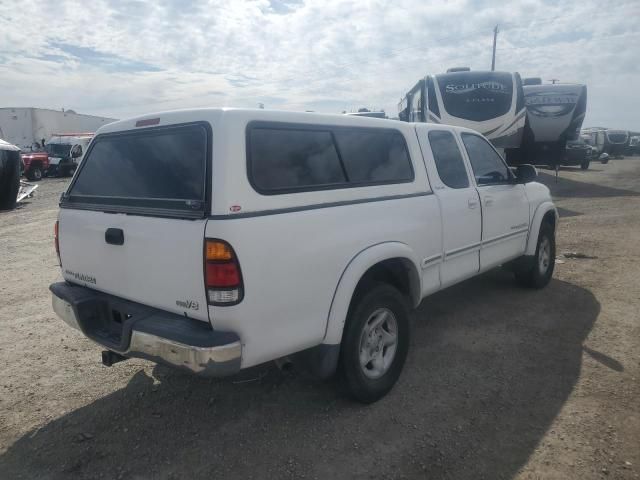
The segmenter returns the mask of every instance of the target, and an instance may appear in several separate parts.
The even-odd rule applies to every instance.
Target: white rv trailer
[[[13,144],[17,145],[24,152],[42,149],[42,141],[47,142],[55,133],[88,132],[92,133],[102,126],[116,120],[111,118],[79,114],[71,110],[62,111],[36,108],[0,108],[0,137]]]
[[[522,135],[525,124],[525,107],[521,80],[518,72],[472,71],[467,67],[450,69],[446,73],[427,76],[416,84],[399,103],[399,119],[405,121],[438,123],[466,127],[482,133],[497,149],[515,148],[520,147]]]
[[[521,148],[507,151],[507,159],[510,164],[528,163],[553,166],[565,164],[567,159],[566,142],[578,140],[580,136],[580,131],[586,112],[587,90],[585,85],[577,84],[542,84],[541,78],[526,78],[524,82],[523,90],[527,115]]]
[[[591,127],[582,129],[580,135],[585,141],[587,143],[596,149],[598,155],[605,153],[604,150],[606,140],[606,129],[601,127]]]
[[[626,152],[629,145],[629,132],[624,130],[606,129],[605,134],[605,141],[604,152],[615,157],[622,157]]]

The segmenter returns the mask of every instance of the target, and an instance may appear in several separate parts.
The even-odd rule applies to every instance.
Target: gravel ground
[[[66,326],[52,314],[48,284],[60,278],[51,239],[58,198],[67,181],[59,179],[43,179],[35,197],[13,212],[0,213],[0,478],[86,478],[159,479],[182,478],[359,478],[544,479],[640,478],[640,157],[592,165],[591,170],[563,169],[556,185],[550,171],[541,172],[541,180],[551,187],[563,217],[558,230],[558,253],[578,253],[560,259],[552,284],[541,292],[517,288],[509,274],[499,269],[427,298],[414,315],[411,350],[402,376],[392,393],[372,406],[361,406],[342,397],[331,382],[321,383],[295,371],[281,372],[269,364],[223,380],[202,380],[137,359],[106,368],[100,364],[100,348]]]

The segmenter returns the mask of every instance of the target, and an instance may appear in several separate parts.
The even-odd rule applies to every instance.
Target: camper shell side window
[[[403,134],[398,130],[386,128],[348,127],[268,122],[252,122],[247,126],[246,137],[247,163],[247,174],[251,185],[259,194],[268,195],[412,182],[415,177],[407,144]]]

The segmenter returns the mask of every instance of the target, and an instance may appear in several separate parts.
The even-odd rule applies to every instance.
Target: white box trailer
[[[79,132],[94,132],[100,127],[116,120],[112,118],[80,114],[70,110],[63,111],[35,108],[0,108],[0,137],[8,142],[18,146],[23,151],[41,150],[43,139],[46,143],[52,135]]]

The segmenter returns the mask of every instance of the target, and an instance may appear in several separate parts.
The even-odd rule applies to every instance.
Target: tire
[[[552,225],[547,222],[543,222],[540,228],[533,265],[531,265],[526,269],[518,269],[514,272],[517,282],[524,287],[540,289],[546,286],[550,281],[552,277],[555,265],[555,233]]]
[[[409,345],[409,309],[407,299],[395,288],[385,283],[374,283],[361,294],[356,294],[350,308],[343,335],[338,368],[341,382],[350,396],[360,402],[368,404],[377,401],[388,393],[399,378],[406,359]]]
[[[580,166],[581,169],[583,170],[587,170],[589,168],[590,162],[591,161],[587,160],[583,162],[582,162]]]
[[[31,181],[37,181],[41,180],[43,176],[43,172],[39,166],[33,166],[27,171],[26,175],[27,179]]]

